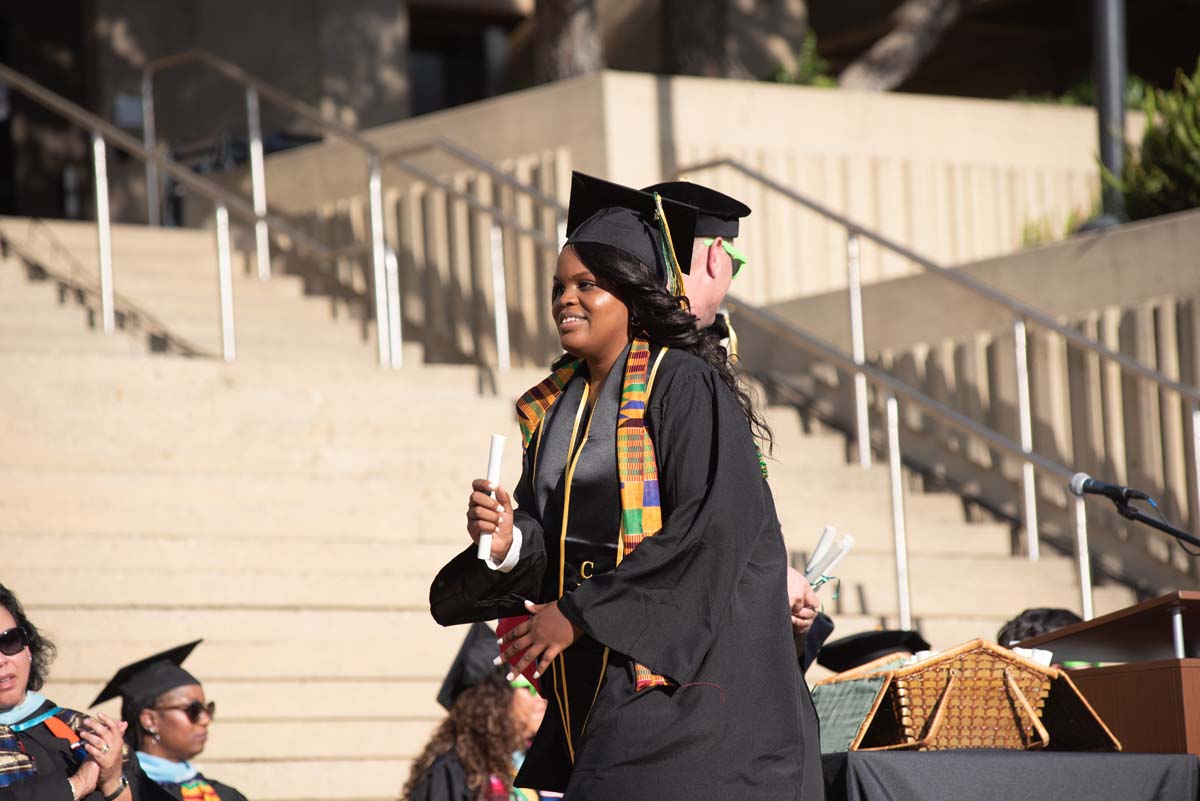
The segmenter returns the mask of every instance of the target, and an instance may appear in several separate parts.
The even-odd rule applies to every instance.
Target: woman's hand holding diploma
[[[467,513],[467,530],[472,542],[477,544],[481,535],[487,534],[492,535],[492,544],[491,555],[494,562],[502,562],[508,554],[512,541],[513,518],[512,513],[512,501],[508,492],[501,486],[492,484],[486,479],[476,479],[473,483]],[[489,493],[495,491],[496,498],[491,497]]]
[[[510,677],[518,675],[536,660],[535,679],[544,674],[554,659],[582,635],[582,631],[567,619],[558,608],[556,603],[535,604],[527,600],[525,604],[531,617],[508,632],[498,641],[502,652],[495,663],[509,662],[513,668]],[[509,661],[519,654],[520,658],[515,662]]]

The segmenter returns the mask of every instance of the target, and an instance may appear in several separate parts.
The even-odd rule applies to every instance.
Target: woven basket
[[[1118,742],[1062,671],[1042,666],[983,640],[974,640],[908,667],[870,671],[862,668],[824,680],[814,687],[814,697],[823,696],[830,718],[844,718],[839,729],[843,734],[861,712],[864,695],[875,689],[874,702],[847,745],[832,744],[827,750],[896,750],[990,749],[1121,750]]]

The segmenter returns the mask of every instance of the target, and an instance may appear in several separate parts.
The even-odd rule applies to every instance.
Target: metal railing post
[[[849,229],[847,237],[847,270],[852,353],[855,364],[861,367],[865,362],[865,341],[862,308],[860,250],[860,243],[856,232]],[[858,460],[861,468],[870,468],[871,456],[867,382],[864,373],[860,370],[854,374],[854,395]]]
[[[493,224],[490,232],[493,299],[493,308],[497,353],[497,364],[499,372],[508,372],[511,367],[511,354],[509,337],[508,310],[506,291],[506,277],[503,240],[503,230],[499,225]]]
[[[141,84],[141,94],[143,125],[143,143],[147,152],[154,153],[157,147],[152,73],[148,70],[143,72]],[[157,165],[149,159],[145,162],[147,216],[150,227],[158,227],[161,223],[160,190]]]
[[[1025,321],[1021,316],[1015,316],[1013,326],[1014,331],[1020,441],[1023,453],[1028,457],[1033,451],[1033,435],[1029,377],[1027,335]],[[1026,458],[1022,464],[1022,484],[1024,521],[1026,532],[1027,557],[1031,561],[1039,561],[1040,548],[1036,502],[1036,479],[1033,462]]]
[[[398,257],[393,249],[389,247],[386,251],[385,263],[386,267],[387,301],[389,327],[389,366],[393,368],[403,367],[401,310],[400,297]]]
[[[1190,414],[1192,443],[1193,496],[1191,503],[1200,505],[1200,403],[1193,402],[1190,407]],[[1190,508],[1193,526],[1200,526],[1200,508]]]
[[[115,330],[115,322],[111,230],[109,200],[109,190],[106,163],[106,144],[104,138],[97,132],[92,131],[91,137],[94,177],[101,298],[102,331],[106,334],[112,334]]]
[[[886,416],[892,525],[896,574],[899,626],[903,629],[912,629],[912,622],[907,545],[902,473],[902,461],[899,438],[899,419],[898,402],[894,395],[889,395],[886,402]]]
[[[246,88],[246,99],[252,195],[254,210],[259,219],[254,222],[258,278],[267,281],[271,272],[268,223],[263,219],[267,211],[263,147],[262,140],[259,98],[257,90],[251,86]]]
[[[1083,497],[1074,497],[1075,545],[1077,568],[1081,598],[1081,613],[1084,621],[1094,618],[1092,582],[1085,502]]]
[[[224,203],[218,203],[215,208],[216,233],[218,256],[220,317],[222,346],[222,353],[225,361],[230,362],[235,361],[236,353],[232,282],[232,267],[228,212]]]
[[[384,230],[383,229],[382,166],[378,154],[373,153],[368,156],[368,191],[370,224],[372,276],[374,287],[375,312],[379,363],[385,367],[389,365],[390,324],[386,291]]]

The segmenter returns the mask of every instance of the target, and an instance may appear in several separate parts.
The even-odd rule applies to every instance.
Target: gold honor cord
[[[595,409],[599,404],[599,398],[590,410],[588,404],[590,392],[590,385],[585,384],[568,446],[568,465],[565,476],[564,503],[560,538],[559,598],[563,598],[565,575],[565,539],[567,534],[570,508],[571,490],[575,469],[588,440]],[[565,652],[558,655],[554,673],[557,680],[553,683],[559,706],[570,757],[573,763],[575,758],[570,723],[569,696],[565,672]],[[585,412],[588,416],[579,446],[575,446],[581,421]],[[572,456],[571,448],[576,448]],[[559,690],[561,684],[561,695]]]
[[[686,289],[683,278],[683,273],[676,257],[673,242],[660,195],[657,192],[653,194],[656,211],[656,216],[662,236],[660,247],[667,271],[666,280],[668,291],[673,295],[684,300],[681,305],[686,311],[688,307]]]

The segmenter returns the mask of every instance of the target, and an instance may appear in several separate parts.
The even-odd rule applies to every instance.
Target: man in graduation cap
[[[554,314],[567,359],[517,404],[526,446],[522,477],[513,496],[479,479],[468,502],[468,533],[493,535],[490,561],[478,560],[471,545],[440,572],[431,589],[431,611],[444,626],[513,615],[529,600],[534,615],[503,637],[502,657],[517,672],[533,664],[550,707],[516,783],[566,793],[567,799],[820,799],[819,743],[809,740],[786,608],[786,554],[750,430],[753,414],[728,386],[733,379],[722,357],[694,345],[694,317],[682,311],[683,269],[691,260],[696,208],[576,173],[573,182],[567,241],[556,272]]]
[[[234,788],[203,776],[189,761],[203,752],[215,710],[215,703],[207,700],[202,685],[182,664],[202,640],[197,640],[139,660],[120,669],[92,702],[92,707],[117,697],[122,698],[121,717],[127,724],[126,741],[151,784],[147,785],[143,776],[131,785],[135,801],[147,801],[161,797],[164,790],[179,801],[245,801],[245,797]]]
[[[747,264],[747,258],[734,244],[740,233],[740,221],[751,214],[751,209],[739,200],[706,186],[685,179],[654,184],[641,190],[698,208],[689,267],[683,278],[691,311],[697,318],[697,325],[709,330],[721,339],[732,357],[737,358],[737,336],[722,305],[733,280]],[[789,599],[795,636],[803,671],[812,663],[823,642],[834,629],[833,620],[819,611],[819,600],[801,573],[789,568]]]

